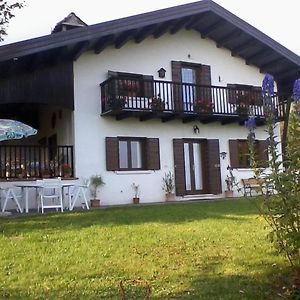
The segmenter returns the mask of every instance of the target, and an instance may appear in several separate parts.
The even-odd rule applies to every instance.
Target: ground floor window
[[[249,149],[248,140],[239,139],[237,140],[231,140],[229,141],[230,153],[231,167],[236,168],[249,168],[251,167],[251,163]],[[267,141],[261,140],[256,140],[255,143],[255,148],[256,158],[258,159],[260,168],[261,167],[266,167],[268,163],[268,146]]]
[[[115,171],[117,170],[121,171],[142,170],[156,170],[160,169],[159,141],[160,140],[156,138],[136,137],[106,137],[106,162],[107,170],[111,171]]]
[[[145,160],[143,156],[144,151],[143,150],[145,147],[145,139],[120,139],[118,144],[119,156],[119,168],[122,170],[131,170],[144,169],[145,164]]]

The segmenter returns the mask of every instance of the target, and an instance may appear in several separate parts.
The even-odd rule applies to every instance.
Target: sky
[[[0,45],[50,34],[55,25],[71,12],[73,12],[85,22],[89,25],[100,23],[106,21],[128,16],[174,6],[187,3],[196,2],[191,0],[111,0],[108,1],[98,0],[24,0],[26,5],[22,9],[15,11],[15,17],[11,21],[4,41]],[[215,2],[258,29],[300,56],[300,35],[298,31],[300,24],[299,20],[300,0],[286,0],[282,1],[276,0],[215,0]],[[8,2],[16,2],[13,0],[8,0]]]

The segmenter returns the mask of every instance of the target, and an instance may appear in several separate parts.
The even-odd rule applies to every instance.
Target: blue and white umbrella
[[[19,139],[33,135],[37,134],[37,130],[28,125],[25,124],[21,122],[15,120],[5,119],[0,119],[0,141],[10,140]]]

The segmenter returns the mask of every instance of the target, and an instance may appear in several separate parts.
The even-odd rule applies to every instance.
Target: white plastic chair
[[[56,210],[60,209],[62,213],[63,211],[63,200],[62,189],[61,180],[59,179],[46,179],[42,180],[38,180],[37,182],[37,186],[39,186],[39,197],[41,208],[43,214],[45,209],[51,209],[55,208]]]
[[[8,201],[14,201],[16,205],[16,209],[17,211],[22,213],[23,211],[23,210],[18,199],[22,197],[22,195],[17,195],[15,192],[13,187],[9,187],[3,188],[5,187],[0,187],[1,196],[0,194],[0,196],[2,201],[2,196],[3,194],[4,202],[2,209],[2,212],[5,212]]]
[[[75,185],[73,189],[72,201],[71,203],[70,210],[74,210],[73,209],[75,205],[78,200],[82,200],[81,201],[82,208],[84,208],[84,204],[89,211],[89,206],[88,201],[86,195],[87,191],[89,190],[90,182],[89,180],[86,180],[83,184]]]

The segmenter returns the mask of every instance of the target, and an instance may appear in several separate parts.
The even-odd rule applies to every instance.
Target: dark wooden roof
[[[215,41],[217,47],[222,47],[230,50],[233,56],[237,56],[243,58],[247,64],[257,66],[261,71],[273,74],[276,80],[282,84],[291,82],[300,76],[300,57],[241,19],[210,0],[201,1],[124,18],[53,34],[0,47],[0,76],[26,68],[33,68],[42,64],[52,64],[62,60],[76,60],[84,51],[91,50],[98,54],[108,46],[113,45],[117,48],[121,48],[128,40],[133,40],[138,44],[151,35],[158,38],[167,32],[173,34],[184,28],[199,32],[199,38],[209,38]]]

